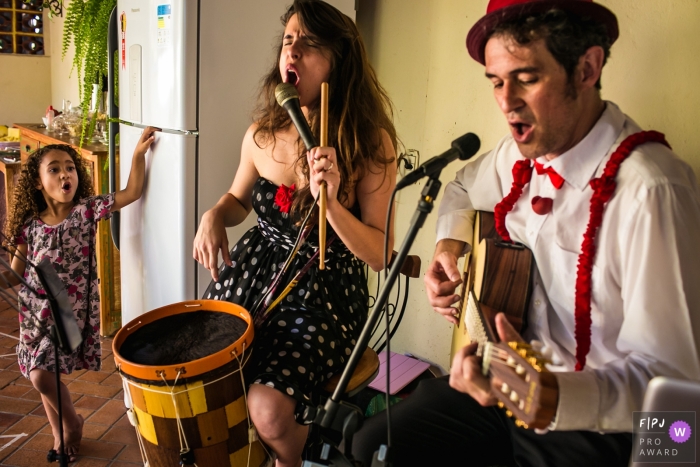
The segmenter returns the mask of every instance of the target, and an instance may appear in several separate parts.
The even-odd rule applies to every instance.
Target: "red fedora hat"
[[[467,48],[471,57],[482,64],[485,64],[484,49],[488,39],[497,25],[508,20],[525,15],[540,13],[555,8],[571,12],[582,17],[588,17],[605,25],[612,44],[617,39],[619,32],[617,20],[614,14],[605,7],[590,0],[490,0],[487,9],[487,13],[472,27],[467,36]]]

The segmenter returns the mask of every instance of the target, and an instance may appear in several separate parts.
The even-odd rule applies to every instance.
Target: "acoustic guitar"
[[[500,386],[491,380],[495,395],[500,400],[499,405],[507,410],[507,414],[516,418],[516,425],[528,428],[546,428],[556,411],[557,395],[557,380],[545,367],[546,360],[530,345],[523,343],[500,343],[495,328],[495,315],[502,311],[516,330],[522,332],[526,324],[525,319],[531,292],[531,277],[534,260],[531,251],[522,245],[504,242],[496,232],[493,213],[478,211],[476,215],[472,250],[465,260],[462,293],[459,308],[458,324],[454,326],[451,356],[466,345],[475,342],[479,344],[478,355],[482,356],[482,368],[486,376],[495,376],[502,382]]]
[[[487,336],[482,336],[480,327],[469,329],[475,322],[466,319],[468,315],[469,292],[473,293],[475,299],[479,304],[486,321],[493,329],[495,313],[504,312],[512,325],[519,333],[524,330],[524,323],[531,292],[531,277],[534,260],[531,251],[521,244],[505,243],[496,231],[493,212],[477,211],[474,226],[473,247],[465,259],[463,275],[462,297],[459,304],[458,324],[454,326],[451,354],[453,358],[456,351],[475,341],[485,343]]]

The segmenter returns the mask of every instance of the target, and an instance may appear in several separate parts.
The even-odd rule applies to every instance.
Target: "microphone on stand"
[[[432,158],[413,171],[408,174],[396,183],[396,190],[402,189],[416,182],[422,178],[428,176],[438,173],[447,165],[456,159],[467,160],[473,156],[480,148],[480,140],[474,133],[468,133],[452,141],[451,148],[442,154]]]
[[[287,111],[299,134],[303,141],[308,152],[313,148],[319,146],[315,139],[307,121],[301,109],[298,91],[291,83],[279,83],[275,89],[275,96],[278,104]]]

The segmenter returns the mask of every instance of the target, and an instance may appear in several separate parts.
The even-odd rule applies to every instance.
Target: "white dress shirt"
[[[539,157],[539,162],[552,167],[566,180],[561,189],[555,189],[547,175],[539,175],[533,170],[532,178],[506,219],[506,226],[513,240],[524,244],[532,250],[537,265],[525,339],[537,338],[552,349],[558,361],[559,404],[552,428],[559,430],[632,431],[632,412],[639,411],[648,380],[659,375],[700,380],[700,193],[693,170],[662,144],[650,143],[637,147],[622,164],[618,173],[616,191],[607,205],[596,239],[597,251],[592,271],[591,328],[591,348],[583,371],[575,373],[574,298],[578,256],[590,213],[591,179],[600,176],[612,153],[628,135],[641,131],[637,124],[621,112],[615,104],[607,101],[604,113],[586,137],[572,149],[550,161]],[[511,189],[513,164],[523,157],[512,137],[502,138],[495,149],[467,164],[447,186],[439,210],[437,241],[447,238],[471,243],[474,210],[491,211]],[[536,196],[553,198],[553,211],[544,215],[535,214],[530,201]]]

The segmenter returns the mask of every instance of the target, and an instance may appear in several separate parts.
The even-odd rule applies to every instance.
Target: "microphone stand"
[[[56,325],[52,325],[50,328],[50,335],[51,341],[54,347],[54,354],[56,365],[55,369],[57,400],[57,412],[59,423],[59,429],[60,443],[58,451],[54,449],[49,450],[47,454],[47,461],[52,463],[58,461],[60,466],[61,467],[68,467],[68,460],[69,456],[65,452],[63,426],[62,427],[63,418],[62,413],[61,390],[61,383],[59,365],[59,339]],[[55,316],[54,311],[54,300],[49,296],[49,301],[52,314]]]
[[[374,327],[387,301],[405,260],[418,232],[422,227],[426,218],[433,208],[434,202],[441,187],[439,179],[440,170],[431,174],[423,190],[407,233],[371,312],[333,394],[322,407],[307,407],[304,413],[304,420],[341,433],[345,442],[344,452],[325,442],[320,456],[323,463],[304,461],[302,467],[334,466],[339,467],[355,467],[356,464],[352,457],[352,439],[355,432],[361,428],[363,417],[359,408],[341,400],[354,371],[368,345]],[[388,467],[392,465],[390,447],[381,444],[379,451],[375,452],[371,467]]]

